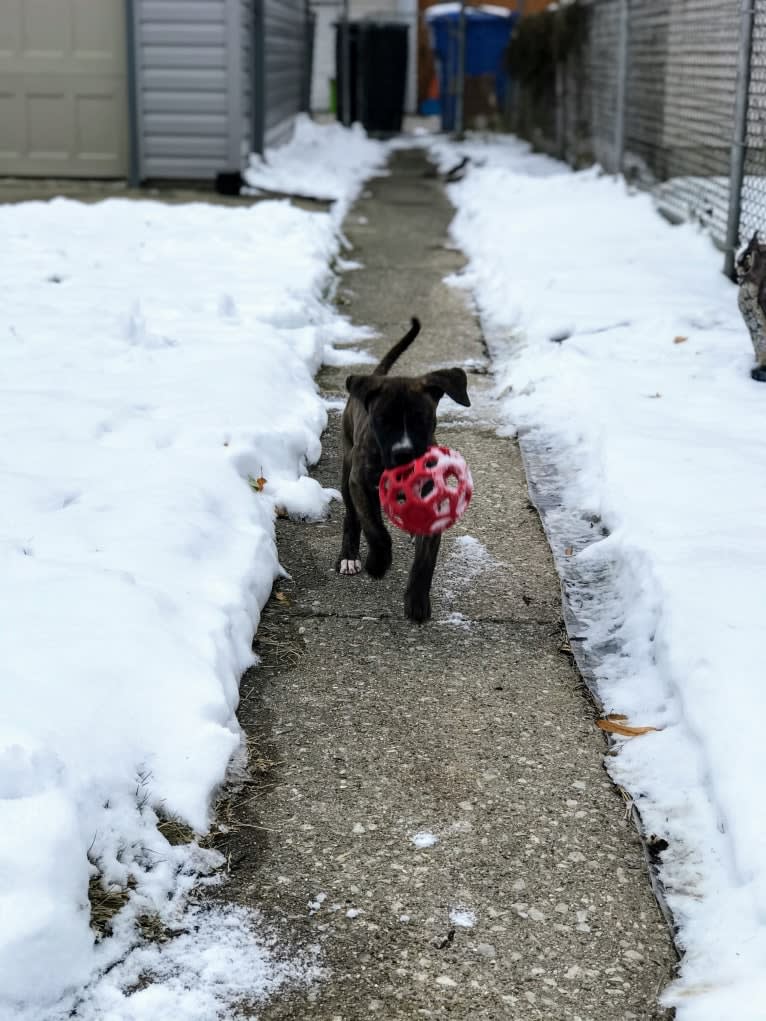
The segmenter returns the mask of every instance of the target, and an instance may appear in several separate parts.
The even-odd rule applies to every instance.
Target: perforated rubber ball
[[[432,535],[441,533],[458,521],[467,508],[473,493],[473,481],[467,464],[460,453],[443,446],[431,446],[419,459],[384,471],[379,482],[380,503],[389,520],[397,527],[413,535]]]

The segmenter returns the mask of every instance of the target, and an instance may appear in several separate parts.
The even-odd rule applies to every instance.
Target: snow
[[[411,837],[411,841],[417,849],[426,849],[436,846],[439,842],[439,838],[433,833],[426,831],[421,831],[416,833]]]
[[[314,914],[319,911],[327,898],[327,893],[321,892],[308,904],[309,914]]]
[[[363,186],[364,181],[374,173],[380,174],[390,148],[386,143],[368,138],[360,124],[347,129],[337,122],[318,124],[304,114],[297,118],[294,138],[289,145],[267,151],[265,159],[255,154],[250,157],[250,165],[244,175],[247,184],[255,191],[262,189],[314,198],[334,200],[333,217],[339,225]]]
[[[449,910],[449,920],[453,926],[463,928],[473,928],[476,924],[476,914],[470,909],[460,907],[456,907]]]
[[[439,624],[450,626],[466,630],[470,630],[471,626],[471,621],[463,614],[457,611],[452,611],[436,622]]]
[[[458,984],[456,980],[449,976],[445,975],[441,975],[435,979],[435,983],[443,987],[447,987],[452,988],[457,987]]]
[[[225,909],[216,907],[206,910],[196,907],[187,910],[184,917],[184,932],[160,946],[147,945],[133,948],[104,981],[89,989],[77,1006],[77,1017],[87,1017],[99,1021],[157,1021],[161,1018],[182,1018],[186,1021],[224,1021],[232,1016],[228,1004],[252,1006],[261,1002],[286,985],[311,984],[325,977],[315,949],[285,958],[278,939],[258,912],[230,906]]]
[[[517,431],[584,646],[582,658],[607,712],[625,714],[631,724],[657,727],[657,732],[615,742],[620,754],[607,760],[611,775],[632,794],[647,832],[667,840],[660,873],[684,953],[679,977],[663,995],[682,1021],[763,1018],[766,999],[766,816],[760,809],[766,754],[761,728],[766,704],[763,682],[763,607],[766,603],[765,489],[761,467],[766,459],[766,390],[749,378],[753,350],[737,309],[735,287],[721,275],[721,256],[703,232],[690,225],[672,227],[654,212],[651,199],[594,169],[575,174],[510,138],[458,146],[436,141],[433,152],[445,170],[467,152],[474,160],[465,179],[449,189],[457,210],[452,233],[471,261],[455,282],[473,292],[494,357],[498,399],[509,428]]]
[[[251,639],[280,566],[273,533],[276,509],[309,518],[323,517],[334,494],[307,477],[307,466],[317,460],[327,411],[312,378],[337,341],[347,344],[360,337],[325,301],[333,283],[329,266],[339,253],[338,216],[385,150],[356,131],[333,130],[323,138],[305,128],[273,163],[302,159],[309,135],[337,203],[331,213],[309,213],[275,201],[250,208],[112,200],[90,205],[65,200],[0,206],[4,251],[0,321],[4,365],[0,428],[0,595],[3,696],[0,726],[0,1016],[18,1021],[60,1021],[75,1008],[79,1019],[214,1018],[243,996],[257,999],[282,981],[311,981],[313,964],[279,967],[273,943],[247,934],[262,929],[259,918],[233,908],[202,913],[188,902],[199,883],[215,883],[222,856],[193,842],[171,845],[162,833],[161,821],[176,818],[201,835],[211,823],[211,801],[233,758],[245,755],[236,715],[239,677],[254,661]],[[89,882],[128,899],[106,938],[96,942],[89,924]],[[142,942],[135,920],[154,917],[174,937],[161,946]]]
[[[465,587],[469,586],[477,577],[486,571],[491,570],[497,563],[482,542],[473,536],[466,534],[456,537],[446,560],[444,574],[447,582]]]
[[[486,547],[477,539],[473,536],[465,534],[455,538],[455,555],[464,557],[466,562],[475,566],[476,570],[481,570],[483,566],[493,561]]]

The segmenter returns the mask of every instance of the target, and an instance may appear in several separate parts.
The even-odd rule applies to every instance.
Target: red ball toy
[[[436,535],[452,526],[465,512],[473,493],[473,483],[470,471],[461,454],[446,447],[434,445],[414,461],[384,471],[379,482],[380,503],[387,516],[395,526],[413,535]]]

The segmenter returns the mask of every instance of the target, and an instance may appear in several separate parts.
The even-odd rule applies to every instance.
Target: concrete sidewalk
[[[516,443],[496,435],[480,329],[462,294],[442,282],[463,263],[446,237],[452,211],[422,152],[404,151],[393,156],[390,175],[372,181],[344,226],[362,268],[345,275],[338,293],[356,323],[374,326],[382,335],[369,348],[377,356],[405,331],[411,314],[420,316],[424,328],[399,370],[414,373],[446,363],[466,365],[473,409],[443,408],[438,439],[463,451],[473,471],[477,494],[465,519],[446,535],[434,583],[434,620],[421,628],[404,620],[402,600],[411,553],[406,537],[395,536],[395,566],[385,581],[335,575],[342,511],[337,504],[329,521],[315,526],[281,521],[278,535],[281,560],[291,575],[265,612],[256,647],[264,663],[244,678],[240,719],[250,738],[254,781],[229,803],[227,851],[232,876],[222,895],[258,908],[289,942],[318,947],[327,977],[311,989],[281,994],[255,1013],[266,1021],[436,1018],[607,1021],[666,1018],[655,997],[671,977],[675,957],[664,921],[653,898],[638,840],[602,767],[605,745],[578,675],[565,652],[558,581],[537,516],[530,505]],[[339,487],[339,415],[333,414],[316,474],[324,484]],[[319,380],[328,396],[341,396],[348,368],[326,369]]]

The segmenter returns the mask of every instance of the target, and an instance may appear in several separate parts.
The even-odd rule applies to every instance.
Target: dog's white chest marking
[[[413,445],[406,428],[406,423],[405,426],[404,431],[400,440],[393,444],[391,448],[393,453],[408,452],[413,449]]]

